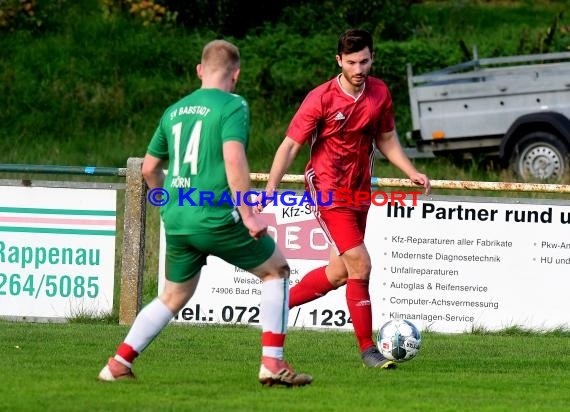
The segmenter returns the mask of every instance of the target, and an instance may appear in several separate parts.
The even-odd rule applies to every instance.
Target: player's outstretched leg
[[[98,375],[98,379],[104,381],[112,381],[135,378],[131,369],[134,361],[139,355],[152,341],[169,322],[173,315],[173,313],[159,298],[155,298],[152,302],[147,305],[137,316],[123,343],[119,345],[114,356],[109,359]]]

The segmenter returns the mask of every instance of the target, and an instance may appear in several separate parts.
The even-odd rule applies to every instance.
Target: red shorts
[[[316,214],[316,218],[324,232],[328,241],[335,249],[339,256],[348,250],[358,246],[364,242],[364,238],[366,226],[368,210],[358,210],[340,207],[329,209],[319,209]]]

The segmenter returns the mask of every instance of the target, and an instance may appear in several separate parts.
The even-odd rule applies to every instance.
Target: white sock
[[[285,335],[287,332],[289,310],[288,306],[289,294],[288,279],[274,279],[262,283],[262,292],[260,308],[262,331]],[[283,346],[276,347],[274,346],[263,346],[262,351],[262,355],[276,358],[283,359]]]
[[[145,306],[137,316],[124,341],[126,344],[130,345],[133,349],[139,353],[143,351],[170,321],[174,315],[168,308],[159,298],[156,298],[146,306]]]

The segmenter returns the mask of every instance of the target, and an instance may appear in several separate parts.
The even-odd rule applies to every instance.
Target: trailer
[[[412,131],[408,133],[419,153],[438,155],[458,154],[465,156],[480,154],[499,157],[502,167],[509,167],[524,180],[560,180],[564,174],[569,174],[570,132],[570,52],[566,52],[493,58],[478,58],[476,48],[473,49],[473,60],[422,75],[413,75],[411,63],[407,65],[407,72],[412,124]]]

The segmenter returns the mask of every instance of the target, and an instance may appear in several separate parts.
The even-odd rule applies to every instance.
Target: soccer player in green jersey
[[[240,71],[240,56],[237,46],[223,40],[213,40],[204,47],[197,73],[201,81],[201,87],[168,108],[163,115],[149,145],[142,166],[142,173],[150,190],[163,188],[168,202],[160,208],[166,236],[166,281],[163,293],[142,309],[124,340],[99,374],[99,380],[113,381],[123,378],[134,378],[131,364],[193,296],[208,255],[214,255],[259,277],[262,281],[262,292],[260,306],[262,329],[262,351],[259,381],[265,385],[282,384],[288,386],[300,386],[312,383],[312,376],[295,372],[284,359],[284,344],[287,330],[290,269],[283,255],[267,232],[267,227],[254,212],[253,207],[242,201],[234,207],[227,199],[228,193],[235,199],[250,190],[249,169],[246,154],[249,131],[249,114],[247,102],[240,96],[233,93]],[[214,198],[207,202],[199,198],[201,192],[207,192]],[[162,171],[168,161],[168,172],[166,177]]]

